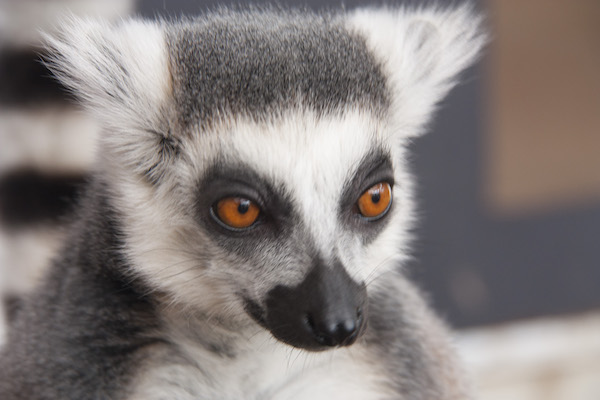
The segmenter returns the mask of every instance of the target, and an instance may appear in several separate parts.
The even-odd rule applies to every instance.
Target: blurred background
[[[481,0],[473,3],[486,14],[491,41],[479,63],[463,74],[463,81],[444,102],[428,135],[414,141],[412,163],[418,178],[419,222],[414,261],[407,267],[414,279],[420,282],[443,317],[457,329],[457,343],[482,400],[600,400],[600,0],[562,0]],[[2,319],[8,319],[20,296],[33,288],[49,258],[62,243],[64,227],[91,168],[98,129],[43,66],[40,31],[52,32],[60,19],[69,13],[115,19],[134,14],[147,17],[193,15],[219,4],[242,4],[230,1],[132,0],[0,0],[0,292],[3,296]],[[319,9],[340,7],[341,1],[277,1],[281,4]],[[346,9],[375,4],[371,1],[344,1]],[[385,1],[386,4],[424,4],[418,1]]]

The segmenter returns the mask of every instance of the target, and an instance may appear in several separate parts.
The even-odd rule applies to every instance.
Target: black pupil
[[[249,210],[250,202],[249,200],[241,200],[239,205],[238,206],[238,211],[240,214],[244,214]]]
[[[381,195],[379,190],[376,191],[375,191],[371,194],[371,198],[372,202],[376,204],[377,203],[380,201]]]

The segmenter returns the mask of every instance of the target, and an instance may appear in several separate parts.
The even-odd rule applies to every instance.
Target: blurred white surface
[[[0,0],[0,46],[39,46],[42,42],[41,32],[54,32],[59,26],[58,21],[74,15],[85,17],[96,17],[108,19],[113,19],[130,15],[134,8],[134,0],[105,0],[101,1],[95,0]]]
[[[47,107],[42,109],[28,110],[0,110],[0,173],[13,169],[37,169],[46,173],[62,173],[86,171],[92,168],[96,147],[96,142],[100,129],[97,123],[84,113],[72,107]]]
[[[600,400],[600,311],[597,312],[559,318],[532,320],[498,326],[474,329],[461,332],[458,339],[459,349],[471,375],[479,400]]]

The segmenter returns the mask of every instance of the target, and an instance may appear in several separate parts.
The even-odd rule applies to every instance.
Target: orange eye
[[[391,205],[392,199],[392,192],[390,184],[385,182],[381,182],[373,186],[363,193],[358,200],[358,208],[362,216],[371,219],[375,219],[383,216],[388,210]]]
[[[227,197],[219,201],[216,206],[216,215],[220,221],[229,227],[237,229],[242,229],[250,227],[258,218],[260,211],[259,207],[252,201],[244,198],[236,197]]]

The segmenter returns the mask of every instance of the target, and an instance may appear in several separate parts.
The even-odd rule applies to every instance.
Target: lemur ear
[[[95,113],[100,113],[103,120],[114,121],[118,124],[127,123],[144,125],[145,120],[149,115],[163,104],[170,90],[170,81],[168,65],[168,55],[163,32],[159,24],[133,20],[122,21],[119,25],[112,25],[99,21],[72,18],[66,22],[58,35],[46,37],[51,54],[49,61],[49,65],[59,79],[67,86]]]
[[[436,105],[456,83],[459,73],[474,62],[486,40],[481,28],[481,17],[476,14],[469,5],[451,9],[377,9],[358,10],[351,15],[349,21],[350,27],[366,38],[367,44],[380,62],[389,80],[392,93],[394,110],[402,115],[397,118],[403,121],[402,130],[405,136],[413,136],[419,133],[432,114]]]
[[[46,41],[51,55],[46,62],[59,79],[76,94],[86,108],[92,112],[106,129],[101,140],[124,161],[129,162],[143,173],[154,173],[164,154],[149,146],[162,146],[172,141],[169,125],[167,108],[171,105],[171,80],[168,63],[168,52],[161,23],[128,20],[112,25],[99,21],[72,18],[64,23],[59,34],[52,36],[46,35]],[[142,164],[140,154],[147,158],[153,154],[161,154],[155,159]]]

